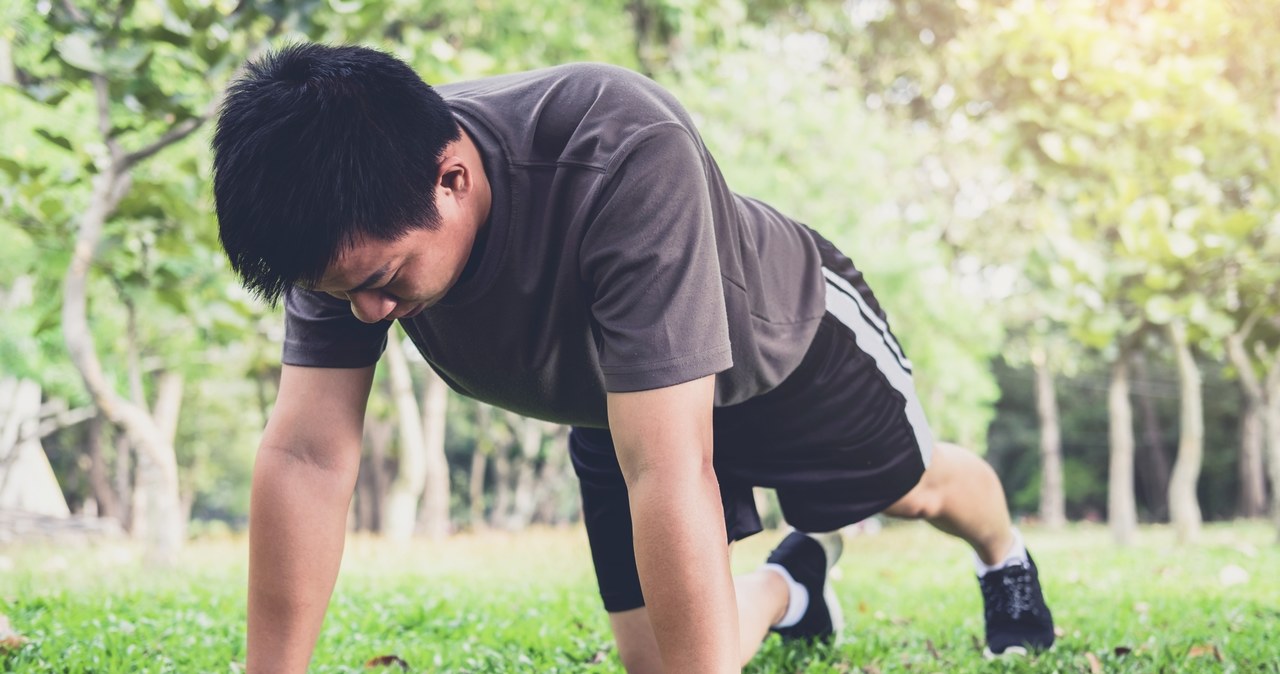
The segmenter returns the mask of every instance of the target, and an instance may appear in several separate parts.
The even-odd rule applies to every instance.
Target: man
[[[459,393],[526,415],[573,425],[569,449],[581,481],[586,524],[603,599],[624,665],[632,672],[737,672],[772,628],[788,639],[828,639],[838,628],[838,611],[825,582],[840,545],[835,530],[876,513],[923,518],[969,542],[978,558],[991,652],[1051,646],[1054,632],[1033,565],[1009,519],[1000,482],[984,461],[958,447],[934,443],[911,384],[910,367],[869,289],[850,261],[819,235],[760,202],[731,193],[679,102],[651,81],[617,67],[574,65],[431,88],[400,61],[367,48],[298,45],[253,62],[229,90],[215,132],[215,193],[223,247],[246,286],[270,301],[285,297],[287,328],[279,393],[255,466],[251,506],[248,671],[302,672],[310,658],[339,566],[347,507],[356,476],[365,403],[390,321],[399,320],[431,366]],[[726,544],[761,530],[750,492],[757,485],[775,488],[792,532],[757,572],[732,579]]]

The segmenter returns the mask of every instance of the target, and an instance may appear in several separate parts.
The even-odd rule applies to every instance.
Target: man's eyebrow
[[[380,281],[390,271],[390,262],[383,264],[383,266],[375,271],[361,283],[345,292],[350,293],[362,291],[368,289]]]

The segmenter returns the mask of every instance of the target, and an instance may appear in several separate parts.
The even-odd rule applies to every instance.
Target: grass
[[[1168,529],[1144,529],[1137,547],[1117,549],[1101,527],[1078,527],[1059,533],[1027,529],[1061,633],[1054,651],[1031,658],[989,663],[981,659],[981,601],[964,544],[910,523],[848,540],[833,583],[845,607],[848,628],[835,648],[814,650],[784,645],[772,637],[747,670],[756,674],[934,672],[1280,672],[1280,550],[1273,530],[1257,523],[1209,527],[1198,546],[1177,547]],[[399,672],[400,668],[365,667],[370,658],[396,654],[415,672],[621,672],[595,590],[583,532],[575,529],[511,535],[461,536],[443,543],[396,546],[365,538],[353,538],[312,665],[312,672]],[[0,656],[0,670],[14,672],[239,672],[244,655],[246,552],[243,539],[197,541],[189,546],[180,569],[161,573],[138,568],[136,551],[122,544],[59,550],[23,547],[0,552],[0,611],[29,642]],[[734,567],[745,571],[759,563],[780,534],[766,533],[735,546]]]

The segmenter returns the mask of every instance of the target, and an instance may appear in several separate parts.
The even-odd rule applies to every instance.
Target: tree
[[[426,458],[424,482],[424,495],[418,519],[418,529],[431,539],[439,539],[449,534],[452,529],[450,518],[451,488],[450,471],[445,451],[446,425],[448,414],[448,386],[439,375],[422,361],[423,365],[419,368],[423,377],[424,447]]]
[[[422,497],[427,471],[427,450],[423,428],[423,419],[414,389],[408,361],[397,329],[389,338],[384,352],[399,429],[399,459],[397,472],[386,499],[382,534],[393,540],[407,540],[414,534],[419,501]]]
[[[59,239],[68,234],[75,242],[62,280],[61,333],[68,354],[86,390],[105,418],[124,431],[139,457],[135,498],[141,505],[136,531],[147,540],[150,558],[162,562],[170,560],[182,542],[185,521],[174,441],[181,398],[180,374],[164,366],[156,380],[156,408],[147,403],[138,358],[131,358],[132,395],[122,395],[104,364],[89,316],[90,296],[96,294],[92,273],[95,269],[118,271],[140,261],[145,266],[149,251],[197,240],[173,229],[161,207],[173,207],[175,213],[192,212],[190,191],[199,191],[200,171],[189,171],[183,180],[158,180],[145,169],[158,156],[184,144],[212,113],[216,88],[240,62],[236,55],[263,37],[264,28],[255,7],[241,7],[226,15],[216,6],[183,6],[181,15],[166,6],[138,5],[128,0],[106,7],[80,7],[70,1],[42,4],[20,16],[26,40],[15,45],[16,78],[23,92],[52,113],[39,120],[35,133],[74,156],[72,179],[49,175],[43,166],[19,162],[7,168],[33,190],[48,188],[48,194],[69,194],[70,209],[39,201],[18,211],[18,221],[39,238]],[[146,270],[177,281],[157,291],[161,300],[180,298],[185,284],[175,273],[185,261],[168,258]],[[126,274],[112,276],[116,292],[132,310],[136,290],[157,280]],[[135,354],[137,330],[131,330],[130,349]],[[197,274],[196,281],[209,281],[210,274]]]
[[[1075,280],[1077,310],[1073,330],[1087,344],[1115,347],[1113,386],[1125,381],[1126,360],[1152,327],[1159,329],[1179,354],[1185,415],[1198,415],[1197,365],[1190,351],[1201,339],[1214,344],[1231,330],[1226,310],[1214,302],[1222,275],[1238,246],[1272,210],[1273,177],[1265,153],[1275,135],[1264,123],[1272,110],[1243,105],[1226,58],[1244,32],[1229,7],[1214,2],[1186,2],[1175,8],[1147,8],[1068,1],[1051,6],[1026,3],[988,10],[991,18],[952,42],[957,62],[972,69],[958,100],[984,123],[1006,127],[1008,163],[1027,179],[1046,203],[1056,204],[1073,242],[1062,260]],[[1116,440],[1112,489],[1131,490],[1131,413],[1120,389],[1112,397]],[[1194,499],[1202,446],[1196,442],[1197,420],[1184,416],[1179,467],[1170,498]],[[1197,507],[1182,501],[1171,509],[1184,539],[1194,535]],[[1114,516],[1128,518],[1130,498],[1116,495]]]

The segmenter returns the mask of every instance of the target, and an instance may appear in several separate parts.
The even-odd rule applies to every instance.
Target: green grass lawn
[[[835,574],[848,625],[835,648],[816,651],[784,646],[772,637],[748,671],[762,673],[829,672],[1280,672],[1280,552],[1273,529],[1257,524],[1209,527],[1198,546],[1177,547],[1168,529],[1145,529],[1136,548],[1117,549],[1101,527],[1081,527],[1059,533],[1025,530],[1061,633],[1054,651],[1033,658],[987,663],[981,658],[981,601],[965,546],[922,525],[904,524],[875,535],[850,538]],[[443,543],[396,546],[369,539],[353,538],[313,662],[313,672],[370,672],[369,659],[395,654],[415,672],[620,672],[594,585],[584,534],[575,529],[511,535],[461,536]],[[120,544],[55,550],[22,547],[0,551],[0,611],[28,641],[21,649],[0,655],[0,669],[15,672],[239,672],[244,653],[246,551],[243,539],[193,542],[179,570],[160,573],[138,569],[136,551]],[[745,571],[759,563],[780,534],[771,531],[737,545],[734,566]]]

